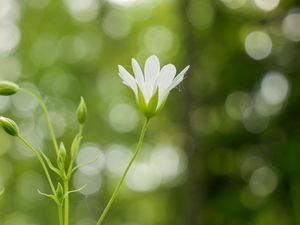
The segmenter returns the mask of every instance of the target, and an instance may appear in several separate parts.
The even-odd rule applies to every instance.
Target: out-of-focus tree
[[[95,224],[118,179],[132,152],[142,121],[131,92],[122,86],[117,73],[117,64],[124,65],[129,71],[131,56],[142,62],[150,55],[156,53],[162,60],[162,64],[175,63],[180,71],[186,63],[191,65],[191,69],[182,85],[170,96],[166,107],[153,121],[141,153],[106,221],[107,225],[128,224],[158,225],[171,224],[185,225],[207,224],[211,225],[238,224],[258,225],[269,224],[275,225],[300,224],[300,181],[297,175],[300,169],[298,151],[300,146],[299,135],[299,100],[300,18],[299,3],[294,0],[111,0],[104,1],[93,0],[0,0],[0,80],[14,81],[22,85],[40,89],[50,110],[57,136],[65,141],[67,149],[76,130],[76,117],[74,113],[81,94],[85,97],[90,112],[84,134],[84,143],[77,160],[78,164],[100,155],[95,164],[83,168],[75,174],[73,184],[76,188],[87,182],[87,187],[79,194],[74,195],[71,202],[73,211],[71,224],[78,225]],[[5,194],[0,200],[0,225],[57,224],[55,205],[38,195],[36,190],[48,191],[40,166],[21,144],[0,131],[0,190],[5,187]],[[35,101],[22,93],[11,97],[0,97],[0,114],[13,118],[20,126],[22,134],[36,146],[51,155],[53,151],[41,110]]]

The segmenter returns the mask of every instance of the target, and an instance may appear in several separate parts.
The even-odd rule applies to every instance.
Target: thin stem
[[[50,186],[53,193],[55,194],[55,192],[56,192],[50,175],[46,165],[44,161],[40,155],[40,154],[26,139],[19,135],[18,138],[32,151],[37,158],[41,164],[44,171],[48,180]]]
[[[59,225],[64,225],[63,222],[63,210],[62,206],[58,206],[58,210],[59,220]]]
[[[142,145],[146,130],[147,130],[149,123],[150,119],[146,119],[144,123],[143,127],[140,134],[139,140],[134,153],[122,176],[109,201],[104,210],[97,223],[97,225],[101,225],[105,217],[112,205],[117,196],[122,185],[138,153]]]
[[[65,212],[64,210],[65,215],[64,217],[65,221],[64,225],[68,225],[69,223],[69,204],[70,200],[69,193],[69,180],[71,176],[72,171],[74,163],[74,158],[71,158],[69,168],[67,172],[66,178],[64,180],[64,193],[66,193],[66,195],[64,200]],[[80,125],[79,131],[78,134],[81,135],[82,135],[83,129],[83,125]]]
[[[58,154],[58,145],[56,139],[56,137],[54,131],[49,114],[49,113],[45,104],[42,98],[37,94],[33,91],[29,89],[22,88],[21,91],[25,92],[25,93],[29,94],[35,98],[36,98],[42,109],[44,113],[44,115],[48,125],[48,127],[51,137],[57,156]]]
[[[66,193],[66,195],[64,201],[65,210],[64,213],[64,218],[65,220],[64,225],[68,225],[69,223],[69,193],[68,195],[69,189],[69,181],[70,180],[66,179],[64,181],[64,193]]]

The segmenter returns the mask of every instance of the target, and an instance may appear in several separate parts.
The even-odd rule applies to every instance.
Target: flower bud
[[[62,141],[59,148],[59,157],[62,157],[63,160],[67,159],[66,158],[66,149]]]
[[[0,95],[2,95],[7,96],[15,94],[19,89],[20,89],[18,85],[12,82],[6,81],[0,81]]]
[[[64,197],[64,193],[62,185],[59,183],[58,184],[56,191],[56,198],[58,205],[61,205],[63,203]]]
[[[57,159],[57,163],[59,168],[62,174],[63,172],[64,174],[65,163],[66,155],[66,151],[65,147],[63,143],[61,143],[59,149]]]
[[[0,116],[0,126],[2,126],[5,131],[9,134],[13,136],[18,136],[19,134],[19,129],[16,123],[12,120],[8,118]]]
[[[83,97],[81,97],[80,103],[78,107],[76,112],[77,116],[77,120],[80,124],[84,124],[86,120],[87,114],[87,108]]]

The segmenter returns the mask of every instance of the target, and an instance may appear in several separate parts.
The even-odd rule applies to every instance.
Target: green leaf
[[[61,176],[59,169],[54,166],[49,158],[41,151],[40,151],[48,166],[51,170],[60,176]]]
[[[85,166],[89,165],[95,162],[99,159],[99,156],[96,157],[96,158],[92,160],[85,163],[80,164],[76,166],[72,169],[72,173],[78,169]]]
[[[87,185],[86,184],[81,187],[77,189],[73,190],[70,191],[65,194],[65,197],[70,194],[73,193],[79,192],[84,189]]]
[[[58,202],[56,196],[52,194],[48,194],[41,192],[38,188],[37,190],[38,194],[42,195],[43,196],[47,197],[51,199],[56,203],[58,204]]]

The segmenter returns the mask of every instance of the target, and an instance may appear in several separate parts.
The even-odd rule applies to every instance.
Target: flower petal
[[[123,81],[124,84],[131,88],[134,92],[137,97],[138,92],[137,94],[137,88],[136,81],[133,77],[123,66],[119,65],[118,67],[119,71],[119,75]]]
[[[138,62],[133,57],[132,59],[132,66],[135,77],[137,82],[141,89],[143,89],[144,85],[145,82],[143,73],[141,68]]]
[[[158,87],[159,93],[159,101],[158,105],[160,105],[164,100],[166,95],[168,95],[168,87],[171,85],[174,78],[176,74],[176,68],[174,65],[170,64],[166,65],[162,68],[156,81],[154,86],[155,86],[154,88]]]
[[[146,83],[152,84],[153,85],[155,80],[159,73],[160,69],[160,63],[158,57],[154,55],[151,55],[146,61],[144,70],[145,74],[145,79]]]
[[[176,74],[176,67],[174,65],[170,64],[166,65],[161,69],[161,70],[156,80],[155,85],[155,89],[157,85],[158,86],[160,90],[158,91],[163,91],[167,89],[171,84]]]
[[[168,88],[168,91],[170,91],[174,88],[180,83],[183,81],[184,77],[184,76],[188,70],[190,66],[188,66],[184,68],[176,77]]]

